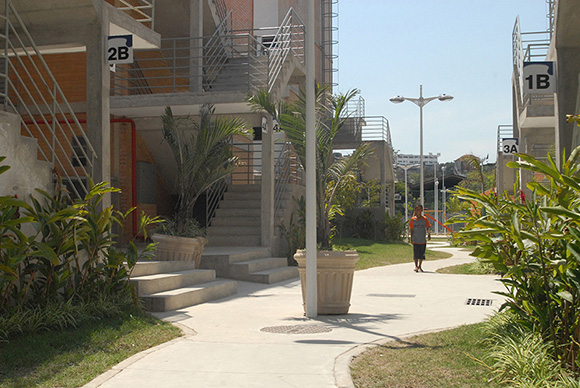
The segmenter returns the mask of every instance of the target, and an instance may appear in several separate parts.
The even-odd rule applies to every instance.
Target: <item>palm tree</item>
[[[331,214],[336,211],[335,196],[337,190],[347,177],[356,176],[356,172],[363,161],[372,151],[367,143],[360,144],[350,156],[336,160],[333,156],[333,143],[337,134],[344,126],[349,117],[346,113],[347,103],[358,94],[358,90],[352,90],[344,94],[330,95],[328,86],[317,86],[315,94],[316,130],[317,147],[316,156],[317,237],[322,250],[331,249],[331,233],[330,222]],[[305,121],[306,103],[306,93],[302,90],[297,100],[288,104],[272,102],[271,95],[264,91],[260,91],[255,95],[250,97],[249,101],[255,111],[265,110],[278,120],[281,128],[285,133],[300,161],[303,168],[306,163],[306,125]],[[331,187],[330,182],[335,182]]]
[[[214,110],[213,105],[205,104],[200,109],[200,123],[194,122],[189,116],[183,117],[174,117],[170,107],[166,107],[165,111],[161,118],[163,123],[163,133],[164,139],[169,145],[177,165],[177,184],[178,200],[176,209],[177,213],[176,218],[178,232],[183,232],[187,220],[193,218],[193,208],[199,196],[233,171],[237,163],[237,157],[233,156],[232,150],[228,140],[234,135],[248,135],[249,131],[246,123],[238,118],[225,118],[221,117],[213,118]]]

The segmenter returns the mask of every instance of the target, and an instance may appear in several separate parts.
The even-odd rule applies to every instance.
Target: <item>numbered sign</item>
[[[515,154],[519,153],[519,139],[517,138],[505,138],[503,139],[502,140],[502,153],[505,155],[511,154]]]
[[[556,92],[556,78],[554,62],[524,62],[523,74],[524,78],[524,93],[535,94],[551,94]]]
[[[109,65],[116,64],[122,64],[133,63],[133,35],[118,35],[116,36],[109,36],[108,39],[107,54],[107,58]]]

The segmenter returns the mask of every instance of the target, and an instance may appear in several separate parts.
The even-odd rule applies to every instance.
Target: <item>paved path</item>
[[[107,388],[216,387],[263,387],[274,388],[297,387],[303,388],[352,387],[348,366],[351,357],[369,346],[391,339],[399,339],[414,334],[444,329],[481,321],[501,305],[500,296],[491,293],[504,287],[493,276],[445,275],[434,272],[439,268],[472,261],[467,252],[454,248],[439,248],[454,253],[451,259],[424,262],[424,273],[413,273],[413,264],[394,265],[355,272],[350,312],[341,316],[321,316],[317,319],[306,319],[304,315],[299,280],[292,281],[270,286],[239,282],[237,296],[172,312],[156,314],[160,318],[177,323],[186,329],[186,336],[133,356],[85,386]],[[466,298],[493,299],[492,307],[466,305]]]

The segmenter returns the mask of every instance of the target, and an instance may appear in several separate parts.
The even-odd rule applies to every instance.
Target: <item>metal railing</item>
[[[110,4],[122,11],[123,11],[135,19],[139,22],[152,29],[154,28],[155,6],[155,0],[105,0]]]
[[[38,154],[41,159],[54,164],[55,172],[63,177],[65,183],[76,197],[81,198],[88,193],[87,178],[92,175],[93,164],[97,156],[83,128],[22,20],[10,0],[4,0],[4,14],[0,15],[2,26],[0,33],[0,39],[3,49],[0,55],[1,70],[0,77],[0,99],[4,106],[4,110],[19,114],[23,132],[38,140]]]
[[[289,54],[292,53],[303,65],[304,61],[304,55],[305,33],[304,24],[291,7],[282,22],[268,48],[269,55],[268,86],[268,91],[272,90],[283,67]]]
[[[338,13],[336,9],[339,0],[323,0],[321,5],[322,9],[322,42],[321,49],[324,60],[323,58],[323,83],[332,85],[334,87],[338,85],[338,83],[334,81],[334,74],[338,72],[338,68],[336,66],[336,60],[338,57],[334,49],[338,44],[337,36],[338,28],[333,21],[338,18]]]
[[[497,136],[497,149],[498,155],[502,155],[502,139],[508,138],[512,138],[514,137],[513,132],[513,125],[498,125]]]
[[[516,92],[520,113],[533,101],[537,101],[549,99],[553,99],[553,95],[539,96],[530,97],[528,94],[524,93],[524,77],[523,70],[524,62],[535,61],[541,61],[546,59],[550,45],[553,25],[548,31],[534,32],[521,32],[519,17],[517,17],[514,26],[512,34],[512,51],[513,55],[514,77],[516,84]],[[552,6],[551,0],[545,0]],[[553,13],[553,8],[549,11]]]
[[[387,142],[386,143],[392,146],[390,129],[388,120],[382,116],[368,116],[364,118],[364,123],[362,127],[362,142],[377,141]]]
[[[304,59],[304,27],[291,8],[280,27],[259,29],[250,31],[232,31],[231,11],[216,29],[214,35],[207,37],[161,39],[161,49],[151,50],[134,50],[134,65],[118,65],[116,72],[112,74],[111,95],[132,95],[148,93],[158,94],[197,91],[240,91],[249,93],[262,88],[272,90],[290,52],[302,63]]]

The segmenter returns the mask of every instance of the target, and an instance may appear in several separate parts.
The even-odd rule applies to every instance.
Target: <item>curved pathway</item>
[[[352,387],[348,365],[352,357],[370,346],[391,339],[395,340],[415,334],[449,328],[481,321],[501,305],[501,298],[491,292],[502,290],[502,285],[492,275],[447,275],[435,273],[435,269],[472,261],[467,251],[443,247],[439,249],[453,253],[453,258],[424,262],[424,273],[414,273],[412,263],[385,266],[355,272],[350,314],[339,316],[321,316],[316,319],[304,318],[299,280],[269,286],[239,282],[238,295],[185,309],[156,315],[181,326],[187,332],[185,336],[136,355],[118,365],[85,386],[106,388],[217,387],[299,387],[303,388]],[[492,306],[466,305],[467,298],[492,299]]]

